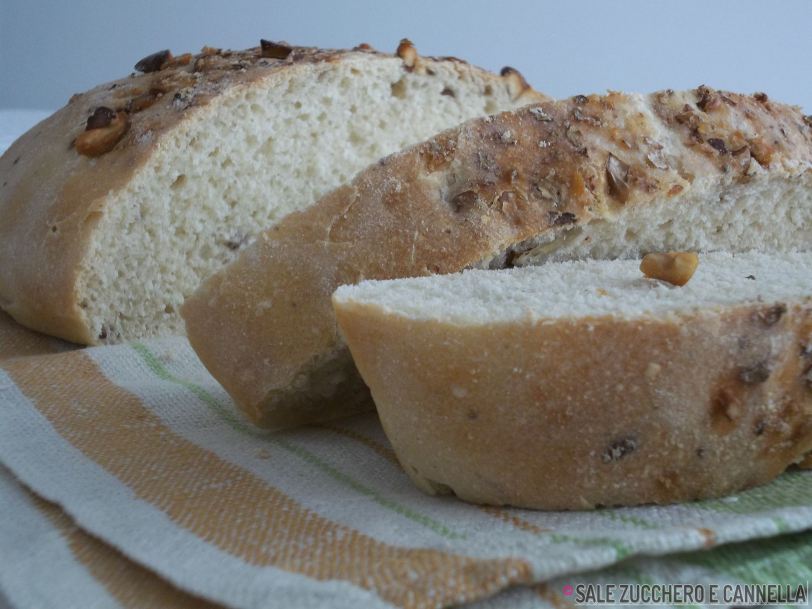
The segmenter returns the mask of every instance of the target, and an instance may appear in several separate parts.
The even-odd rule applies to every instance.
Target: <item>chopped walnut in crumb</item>
[[[630,190],[628,182],[629,166],[611,153],[608,156],[606,167],[606,176],[610,194],[621,203],[626,203],[630,195]]]
[[[96,108],[89,118],[87,119],[86,126],[86,131],[107,127],[116,116],[116,112],[108,107],[101,106]]]
[[[404,67],[408,70],[412,70],[416,63],[418,56],[416,49],[413,44],[409,39],[404,38],[400,42],[396,50],[396,55],[402,59],[404,63]]]
[[[261,56],[264,58],[285,59],[290,55],[293,50],[291,46],[263,39],[260,40]]]
[[[772,326],[779,322],[787,310],[787,306],[783,303],[779,303],[764,310],[760,311],[755,315],[757,319],[766,326]]]
[[[113,148],[128,130],[130,124],[127,112],[115,112],[105,107],[99,107],[88,120],[85,131],[76,138],[74,145],[77,152],[85,156],[95,157],[104,154]]]
[[[698,255],[693,252],[669,252],[667,253],[652,253],[645,255],[641,262],[640,269],[646,277],[661,280],[679,286],[683,286],[690,280],[698,266]]]
[[[129,100],[126,106],[126,110],[130,113],[134,114],[142,111],[154,105],[163,94],[158,91],[152,90],[137,96]]]
[[[166,62],[164,66],[166,68],[171,68],[189,65],[193,59],[193,55],[190,53],[185,53],[181,55],[173,58]]]
[[[500,75],[506,80],[509,94],[513,100],[517,99],[526,91],[530,89],[530,86],[519,71],[509,66],[505,66],[500,72]]]
[[[172,53],[167,49],[152,54],[145,57],[140,60],[135,64],[134,69],[140,72],[147,73],[156,72],[162,69],[165,65],[167,63],[173,59]]]

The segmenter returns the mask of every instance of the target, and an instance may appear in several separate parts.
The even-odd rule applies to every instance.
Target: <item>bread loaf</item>
[[[300,214],[293,215],[266,232],[233,263],[213,276],[186,302],[183,311],[190,340],[205,365],[256,422],[273,427],[337,416],[371,404],[338,333],[330,298],[336,287],[364,280],[449,273],[472,267],[501,268],[561,259],[633,257],[645,252],[677,249],[738,251],[758,248],[768,251],[807,248],[812,242],[812,121],[797,109],[768,100],[765,95],[746,96],[701,87],[693,91],[579,96],[471,121],[377,163]]]
[[[554,509],[675,502],[722,495],[769,481],[812,448],[812,266],[808,252],[780,255],[719,253],[701,256],[697,272],[683,288],[642,276],[637,261],[576,261],[503,271],[474,270],[446,276],[361,283],[339,288],[334,297],[338,321],[363,378],[370,387],[384,428],[406,472],[426,492],[449,492],[478,503]]]
[[[545,98],[532,90],[515,70],[506,68],[500,77],[453,58],[421,58],[406,40],[394,56],[375,52],[366,45],[347,51],[320,50],[264,41],[260,47],[237,52],[205,48],[197,55],[160,52],[138,61],[135,74],[74,96],[66,106],[21,137],[0,159],[0,306],[24,325],[76,342],[94,344],[159,334],[183,333],[178,307],[203,279],[231,260],[254,239],[257,233],[345,182],[370,162],[472,117],[516,107]]]

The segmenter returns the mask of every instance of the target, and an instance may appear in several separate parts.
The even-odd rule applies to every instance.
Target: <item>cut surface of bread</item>
[[[336,287],[366,279],[385,279],[455,272],[472,267],[497,268],[535,264],[558,259],[635,257],[648,252],[670,250],[779,251],[810,248],[812,239],[812,120],[797,109],[771,101],[764,95],[746,96],[701,87],[691,91],[665,91],[648,95],[613,93],[548,102],[469,122],[377,163],[300,214],[290,216],[265,233],[232,264],[209,279],[183,306],[190,341],[205,365],[256,422],[272,427],[344,414],[347,410],[370,405],[338,332],[330,298]]]
[[[394,56],[363,49],[335,51],[279,45],[237,52],[206,49],[196,56],[158,57],[139,65],[148,72],[109,83],[72,98],[68,105],[21,137],[0,159],[0,306],[27,326],[77,342],[96,343],[185,331],[178,311],[184,299],[207,276],[236,257],[260,232],[294,211],[300,211],[374,161],[472,117],[513,108],[546,98],[532,90],[515,70],[506,69],[500,77],[457,60],[419,57],[405,41]]]
[[[702,256],[700,270],[682,287],[643,276],[637,260],[586,260],[500,271],[492,274],[477,270],[443,276],[387,280],[368,280],[354,286],[341,286],[335,293],[333,302],[371,302],[388,314],[455,325],[515,323],[519,322],[544,323],[549,320],[567,320],[607,316],[627,320],[650,316],[661,316],[729,306],[745,301],[786,300],[812,296],[812,252],[791,252],[778,256],[751,252],[734,255],[719,252]]]
[[[702,254],[695,276],[683,288],[643,277],[637,260],[566,262],[502,271],[469,270],[462,274],[371,282],[338,288],[333,298],[339,324],[360,372],[371,389],[383,426],[406,472],[426,492],[450,492],[472,502],[549,509],[579,509],[599,506],[665,503],[725,495],[770,480],[812,449],[812,272],[809,254]]]

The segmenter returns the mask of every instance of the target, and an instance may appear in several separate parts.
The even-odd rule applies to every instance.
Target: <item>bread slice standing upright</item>
[[[698,251],[759,249],[777,251],[810,247],[812,240],[812,120],[797,109],[771,101],[764,95],[747,96],[702,87],[688,92],[663,91],[649,95],[611,93],[545,103],[471,121],[373,165],[305,211],[290,217],[266,232],[233,263],[209,279],[184,305],[188,336],[204,364],[254,420],[271,428],[336,416],[371,404],[337,329],[329,297],[338,286],[360,281],[448,273],[472,267],[501,268],[561,259],[633,257],[650,251],[690,249]]]
[[[668,503],[723,495],[770,480],[812,449],[812,265],[809,252],[774,255],[751,253],[735,255],[720,253],[702,255],[695,275],[683,288],[642,276],[637,261],[574,261],[503,271],[474,270],[446,276],[363,283],[339,288],[334,297],[339,324],[363,377],[371,389],[384,427],[406,472],[426,492],[452,492],[471,502],[550,509],[580,509],[600,506]]]
[[[324,50],[263,41],[261,46],[240,52],[205,48],[198,55],[158,52],[137,62],[137,73],[74,96],[66,106],[22,136],[0,159],[0,307],[29,327],[79,343],[94,344],[184,331],[179,306],[204,278],[237,256],[262,231],[292,212],[303,209],[375,160],[470,118],[546,99],[532,90],[515,70],[505,69],[501,77],[452,58],[419,57],[410,42],[402,42],[395,56],[376,52],[365,45],[352,50]]]

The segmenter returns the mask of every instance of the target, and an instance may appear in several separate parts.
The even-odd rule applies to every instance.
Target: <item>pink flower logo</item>
[[[573,586],[571,585],[566,585],[562,587],[562,592],[564,596],[572,596],[574,592]]]

